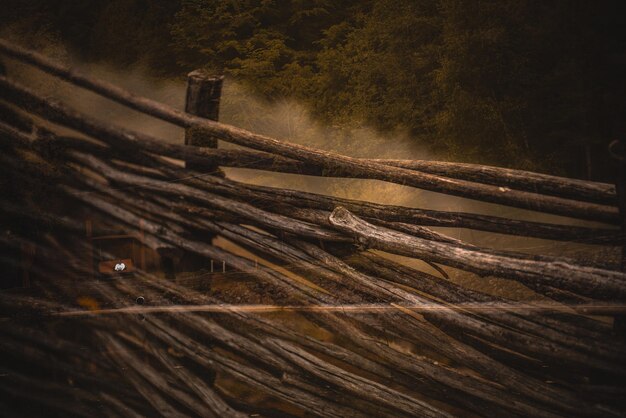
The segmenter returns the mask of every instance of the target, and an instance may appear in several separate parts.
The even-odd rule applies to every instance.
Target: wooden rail
[[[20,393],[0,380],[0,389],[63,410],[61,399],[70,398],[79,405],[73,412],[87,416],[96,404],[129,415],[182,414],[237,416],[260,411],[268,415],[304,412],[320,416],[449,416],[469,413],[484,416],[622,416],[626,408],[623,404],[626,346],[607,323],[591,318],[588,314],[622,315],[626,296],[626,274],[611,264],[480,247],[429,229],[430,225],[603,245],[623,245],[615,186],[496,167],[428,161],[359,159],[283,142],[180,111],[72,70],[43,56],[0,40],[0,52],[130,107],[182,127],[194,138],[217,138],[250,148],[231,150],[169,143],[81,112],[0,75],[0,173],[18,183],[24,206],[3,201],[0,210],[7,218],[48,232],[39,237],[22,234],[0,236],[0,244],[12,247],[36,246],[40,258],[65,262],[31,266],[43,294],[58,298],[0,295],[2,311],[25,310],[72,322],[107,350],[89,357],[81,348],[86,343],[20,325],[6,326],[0,352],[89,385],[99,396],[42,381],[31,368],[16,369],[16,379],[33,387],[33,393]],[[180,249],[208,259],[222,260],[236,273],[268,286],[271,304],[235,307],[192,285],[207,281],[206,272],[188,280],[189,288],[139,269],[134,280],[116,280],[105,285],[92,280],[76,280],[88,273],[79,256],[86,250],[82,222],[58,209],[57,200],[84,210],[94,210],[111,223],[142,226],[141,242],[154,250]],[[308,175],[382,180],[462,197],[605,223],[605,228],[543,223],[467,213],[446,212],[370,203],[272,187],[256,186],[213,175],[219,165]],[[451,267],[479,277],[515,280],[548,301],[519,303],[506,297],[477,291],[450,277]],[[241,403],[213,383],[216,371],[273,398],[269,410]],[[391,254],[423,260],[435,268],[433,275],[392,260]],[[74,294],[92,294],[106,307],[78,308]],[[215,234],[254,255],[254,259],[210,242]],[[56,353],[66,349],[72,356],[51,363],[39,346]],[[308,335],[290,321],[301,320],[325,336]],[[94,380],[80,368],[91,362],[102,379]],[[288,322],[267,314],[269,310],[292,313]],[[60,135],[56,126],[67,127],[83,136]],[[133,306],[138,294],[153,306]],[[171,157],[188,162],[185,170],[170,162]]]
[[[567,216],[613,223],[620,222],[617,207],[584,202],[543,195],[439,176],[399,167],[386,165],[370,160],[362,160],[295,144],[288,143],[178,111],[168,106],[143,97],[139,97],[103,81],[88,77],[61,65],[55,63],[37,53],[27,51],[0,41],[0,51],[34,65],[41,69],[82,87],[86,88],[132,108],[186,128],[195,127],[206,131],[205,135],[218,138],[228,142],[276,154],[330,170],[349,171],[353,177],[382,180],[463,197]],[[5,80],[2,81],[3,95],[19,94],[19,87]]]

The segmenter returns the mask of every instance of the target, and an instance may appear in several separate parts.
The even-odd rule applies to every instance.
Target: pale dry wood
[[[231,238],[232,238],[232,237],[231,236]]]
[[[155,105],[176,118],[181,117],[186,121],[184,127],[198,127],[206,130],[206,135],[213,136],[228,142],[300,160],[306,163],[324,167],[328,170],[347,170],[356,177],[380,180],[468,198],[571,217],[610,223],[619,223],[618,209],[612,206],[583,202],[504,188],[434,175],[350,157],[299,145],[291,144],[223,124],[176,111],[160,103],[153,102],[149,108],[154,109]],[[43,98],[5,77],[0,77],[0,92],[4,98],[21,107],[26,107],[30,111],[43,115],[51,121],[82,130],[89,126],[84,117],[77,117],[77,113],[58,101]]]
[[[479,181],[487,184],[512,185],[523,190],[538,191],[571,197],[575,199],[615,203],[615,189],[613,185],[565,178],[530,172],[469,164],[426,161],[380,160],[372,161],[436,174]],[[90,77],[56,62],[34,51],[27,50],[5,40],[0,40],[0,51],[11,57],[28,63],[77,85],[95,92],[132,108],[178,125],[188,127],[189,120],[184,113],[151,100],[135,95],[108,82]],[[209,118],[217,121],[217,111],[213,111],[215,116]]]
[[[253,186],[213,177],[203,177],[204,183],[215,190],[239,194],[246,193],[261,201],[274,202],[278,200],[300,206],[331,210],[337,205],[341,205],[361,215],[382,220],[404,222],[435,226],[468,228],[500,233],[551,239],[581,241],[599,244],[621,242],[624,238],[619,231],[607,229],[598,229],[524,221],[477,214],[436,211],[377,204],[329,197],[309,193],[258,186]],[[163,160],[158,161],[141,151],[144,150],[153,153],[162,153],[186,159],[200,158],[211,149],[199,148],[196,154],[190,153],[190,147],[179,147],[169,144],[165,144],[139,133],[134,133],[117,129],[88,118],[88,128],[82,127],[92,135],[114,141],[115,146],[108,148],[98,147],[70,138],[58,138],[60,143],[53,152],[63,150],[66,144],[78,150],[94,152],[96,148],[104,156],[127,159],[152,166],[166,168],[167,162]],[[32,145],[37,149],[48,149],[51,141],[43,141]],[[180,180],[192,182],[196,185],[203,184],[197,179],[186,175]]]
[[[352,234],[365,246],[411,257],[419,258],[475,272],[482,275],[492,275],[513,279],[532,286],[534,282],[542,283],[602,299],[617,299],[626,297],[626,274],[621,272],[561,262],[550,262],[516,259],[457,247],[443,242],[429,241],[385,228],[373,225],[357,217],[342,207],[337,207],[328,219],[339,230]]]
[[[486,398],[504,406],[515,405],[524,409],[521,404],[509,401],[501,403],[502,397],[492,394],[483,387],[479,389],[481,385],[467,380],[467,377],[458,374],[454,377],[446,378],[444,381],[447,386],[451,384],[458,390],[468,390],[468,388],[475,387],[472,393],[480,398]],[[214,254],[215,249],[211,250],[206,244],[192,243],[187,240],[183,248],[196,251],[200,254],[209,255]],[[331,324],[333,329],[341,334],[348,335],[353,327],[346,329],[347,323],[340,321],[331,316],[326,318],[322,323],[327,324],[325,321],[332,320]],[[421,372],[431,376],[441,376],[442,370],[436,371],[437,367],[432,371],[433,364],[423,364],[419,369]],[[222,253],[221,257],[237,268],[241,268],[242,264],[238,257],[228,256]],[[306,298],[311,302],[318,303],[324,300],[327,304],[333,300],[326,297],[322,294],[316,293],[312,300],[310,295]],[[273,283],[276,280],[267,276],[261,269],[257,269],[254,274],[265,280],[269,278]],[[250,263],[243,262],[243,266],[251,271]],[[132,221],[133,217],[126,213],[123,218]],[[390,361],[394,353],[388,353],[386,359]],[[357,343],[363,344],[365,340],[362,337],[357,340]],[[300,287],[301,296],[306,296],[306,292],[301,291],[305,288]],[[161,237],[166,236],[169,241],[171,235],[161,233]],[[538,415],[538,409],[532,408],[533,414]],[[152,231],[149,223],[146,225],[147,231]],[[283,278],[282,282],[289,282],[289,278]],[[416,372],[415,367],[411,367],[412,373]],[[454,371],[446,369],[446,373],[451,373]],[[98,204],[100,208],[103,205]],[[436,378],[438,381],[441,377]]]

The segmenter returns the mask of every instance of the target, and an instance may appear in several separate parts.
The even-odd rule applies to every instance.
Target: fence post
[[[220,101],[223,82],[223,76],[214,76],[204,70],[196,70],[188,74],[185,108],[185,112],[218,122]],[[201,129],[192,127],[185,130],[185,145],[215,148],[219,147],[217,138],[209,136]],[[210,266],[210,273],[214,272],[214,261],[191,253],[186,253],[180,269],[186,271],[193,271]],[[198,164],[187,161],[185,166],[192,170],[224,177],[223,173],[216,164]],[[213,386],[216,376],[213,371],[207,370],[204,377],[206,382]],[[203,234],[199,239],[212,241],[213,235]],[[209,279],[209,290],[211,284]]]
[[[190,114],[215,121],[219,119],[219,107],[224,77],[212,75],[205,70],[199,69],[188,74],[185,104],[185,111]],[[218,144],[217,138],[207,135],[206,131],[196,127],[192,127],[185,130],[185,145],[213,148],[217,148]],[[213,272],[212,262],[206,258],[186,251],[179,263],[179,271],[191,272],[210,267],[211,272]],[[219,176],[225,176],[216,164],[206,163],[200,164],[196,162],[186,161],[186,167],[192,170]],[[211,241],[214,235],[210,234],[203,234],[196,237],[199,241]]]
[[[218,121],[219,115],[219,108],[223,81],[224,77],[211,75],[206,70],[195,70],[188,74],[185,108],[186,112],[197,116],[215,121]],[[201,129],[192,127],[185,130],[185,144],[189,145],[212,148],[217,148],[218,144],[217,138],[206,135]],[[187,162],[186,167],[192,169],[205,172],[215,172],[214,174],[221,175],[217,165],[205,164],[199,166],[191,162]]]

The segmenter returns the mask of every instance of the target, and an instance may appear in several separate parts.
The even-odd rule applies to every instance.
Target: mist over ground
[[[271,103],[256,96],[234,78],[226,77],[220,107],[220,122],[286,141],[357,157],[379,158],[443,160],[426,146],[408,135],[396,134],[385,136],[369,127],[353,127],[325,126],[313,118],[304,106],[290,98]],[[254,184],[293,189],[384,204],[448,211],[469,212],[536,221],[580,225],[593,225],[588,222],[465,199],[375,180],[324,178],[237,168],[223,168],[230,179]],[[148,134],[168,143],[184,143],[183,129],[123,106],[83,89],[79,89],[26,65],[11,61],[7,64],[9,74],[31,88],[59,99],[71,106],[101,120]],[[165,103],[175,108],[184,109],[186,79],[154,77],[141,65],[134,65],[123,69],[104,64],[85,63],[74,57],[61,45],[50,44],[41,49],[47,54],[69,63],[89,75],[106,80],[137,94]],[[434,228],[443,233],[477,245],[540,254],[563,255],[610,264],[618,263],[620,250],[615,248],[507,236],[470,230],[447,228]],[[509,297],[530,298],[536,296],[515,282],[492,278],[478,278],[465,272],[450,269],[452,278],[478,290],[497,294],[503,292]],[[435,270],[422,261],[396,256],[390,257],[422,270],[435,274]],[[220,238],[216,243],[244,255],[246,251]],[[238,146],[220,141],[219,147],[234,147]]]

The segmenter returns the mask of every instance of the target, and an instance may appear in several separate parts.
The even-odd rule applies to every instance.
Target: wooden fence
[[[107,348],[96,367],[98,379],[84,374],[85,363],[94,363],[73,338],[20,325],[6,325],[2,353],[25,362],[44,363],[43,350],[64,351],[69,357],[41,367],[85,385],[45,384],[39,375],[20,369],[12,371],[22,388],[0,380],[1,389],[18,397],[63,410],[65,397],[78,400],[71,412],[92,416],[94,408],[119,414],[233,416],[256,412],[264,415],[375,416],[623,416],[626,343],[607,318],[622,316],[626,297],[626,273],[610,264],[482,247],[434,231],[428,227],[464,228],[501,234],[617,247],[624,246],[625,237],[616,186],[509,169],[447,162],[355,158],[277,140],[217,122],[217,101],[222,80],[192,75],[185,112],[133,94],[107,82],[86,76],[39,54],[0,40],[0,53],[138,111],[186,129],[186,144],[172,144],[80,111],[0,75],[2,172],[37,191],[43,178],[48,184],[49,200],[60,199],[130,228],[141,224],[140,243],[163,255],[178,251],[223,263],[231,270],[268,286],[270,302],[254,307],[221,306],[220,298],[138,269],[134,280],[115,280],[107,287],[96,281],[75,279],[88,273],[81,256],[86,250],[82,221],[35,196],[29,205],[2,200],[3,215],[61,232],[73,240],[24,234],[1,238],[5,246],[36,245],[44,261],[63,255],[64,266],[53,270],[34,266],[48,297],[8,294],[0,298],[4,310],[28,309],[85,327],[83,338]],[[470,213],[439,211],[380,204],[239,182],[219,175],[221,166],[318,176],[379,180],[470,199],[596,222],[593,227],[536,222]],[[474,290],[449,279],[447,268],[514,281],[539,294],[542,302],[520,302]],[[245,401],[225,389],[226,376],[276,401],[263,404]],[[298,311],[298,317],[324,332],[316,336],[264,313],[283,310]],[[48,296],[76,294],[77,289],[91,289],[99,301],[96,307]],[[435,268],[436,276],[409,267],[383,255],[392,254],[422,260]],[[221,236],[264,261],[213,245],[213,236]],[[194,96],[207,96],[214,105],[200,110],[189,99]],[[136,306],[130,295],[145,294],[152,306]],[[217,149],[217,139],[246,148]],[[59,134],[55,126],[68,128],[81,135]],[[59,277],[69,270],[73,279],[65,284]],[[22,349],[30,341],[37,341],[37,349]],[[186,161],[184,169],[171,158]],[[196,280],[211,281],[211,273]]]

